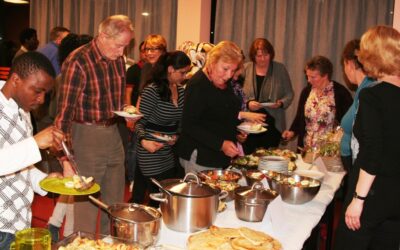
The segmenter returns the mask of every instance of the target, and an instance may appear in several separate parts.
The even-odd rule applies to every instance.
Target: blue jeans
[[[15,235],[10,233],[4,232],[0,232],[0,249],[5,250],[9,250],[10,248],[11,243],[15,240]]]

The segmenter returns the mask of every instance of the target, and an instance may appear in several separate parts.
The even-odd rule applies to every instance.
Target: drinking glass
[[[16,232],[15,237],[15,241],[11,244],[10,249],[11,250],[51,250],[51,237],[50,233],[47,229],[41,228],[29,228]]]

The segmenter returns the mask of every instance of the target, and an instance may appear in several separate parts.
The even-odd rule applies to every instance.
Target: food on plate
[[[255,131],[259,131],[263,128],[262,124],[251,124],[250,126],[250,130]]]
[[[212,225],[209,230],[210,230],[211,234],[218,237],[222,237],[229,240],[229,239],[236,238],[241,236],[239,232],[240,231],[235,228],[225,228],[219,227]]]
[[[66,181],[64,185],[65,185],[66,188],[70,188],[70,189],[74,188],[74,182],[72,181]]]
[[[78,190],[86,190],[90,188],[90,187],[94,185],[94,179],[93,177],[89,177],[74,175],[72,178],[72,180],[74,185],[73,187]],[[82,183],[82,179],[83,181],[85,183]]]
[[[123,109],[123,111],[128,113],[129,114],[136,114],[137,112],[137,111],[136,107],[135,107],[131,105],[127,106],[126,105]]]
[[[219,249],[233,249],[242,250],[246,249],[275,250],[280,250],[282,247],[279,241],[276,240],[267,234],[246,227],[236,228],[222,228],[214,226],[211,226],[210,229],[199,233],[192,234],[188,239],[187,245],[189,250]]]
[[[187,245],[188,245],[187,249],[190,250],[213,250],[218,249],[221,245],[226,243],[229,242],[229,241],[222,237],[217,237],[211,234],[210,230],[207,230],[202,232],[193,234],[194,235],[189,236]]]
[[[161,138],[162,140],[169,141],[173,140],[173,137],[169,135],[164,134],[156,132],[152,134],[156,135],[154,136]]]
[[[60,250],[135,250],[140,249],[136,246],[132,246],[122,243],[108,243],[102,240],[93,240],[86,238],[81,237],[77,237],[70,243],[65,246],[62,246],[57,249]]]
[[[290,161],[295,161],[297,158],[297,154],[294,152],[290,150],[286,149],[268,149],[260,148],[255,151],[254,155],[259,156],[280,156],[285,158],[289,160]]]
[[[235,159],[232,163],[237,166],[242,167],[257,168],[258,166],[259,161],[259,157],[258,156],[250,155],[244,155],[246,156],[239,157]]]

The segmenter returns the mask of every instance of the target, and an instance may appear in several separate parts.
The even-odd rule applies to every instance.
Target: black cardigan
[[[189,161],[193,151],[197,148],[197,164],[208,167],[217,168],[225,168],[229,166],[231,159],[222,152],[221,148],[224,140],[228,140],[236,142],[236,137],[237,131],[236,127],[239,123],[238,116],[241,106],[240,101],[235,95],[230,84],[228,84],[227,88],[222,90],[215,87],[213,83],[207,78],[203,71],[199,70],[189,81],[186,88],[185,98],[185,102],[182,119],[182,131],[177,144],[177,150],[179,157]]]
[[[309,83],[302,91],[299,100],[296,116],[290,128],[290,130],[294,132],[298,137],[298,146],[303,148],[304,144],[304,137],[306,132],[305,130],[306,126],[305,117],[305,104],[308,98],[311,91],[311,86]],[[342,118],[352,104],[353,100],[352,96],[346,88],[337,82],[333,81],[334,96],[336,108],[336,112],[335,119],[339,125]]]

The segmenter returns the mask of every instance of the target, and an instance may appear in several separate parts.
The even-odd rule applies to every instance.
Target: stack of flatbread
[[[250,250],[279,250],[282,248],[281,243],[276,240],[270,236],[262,232],[250,229],[246,227],[234,228],[222,228],[214,226],[211,226],[210,229],[202,232],[191,235],[188,239],[187,245],[189,250]]]

